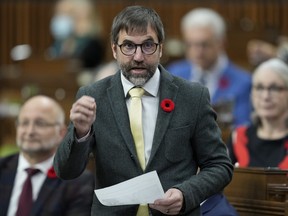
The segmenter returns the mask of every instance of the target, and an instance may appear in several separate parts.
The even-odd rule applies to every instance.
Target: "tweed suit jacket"
[[[159,66],[161,76],[160,81],[159,94],[160,104],[163,99],[171,99],[176,107],[170,112],[164,112],[159,103],[159,108],[150,158],[144,171],[142,170],[138,160],[130,128],[129,118],[121,81],[120,71],[112,76],[85,87],[81,87],[78,92],[76,98],[86,95],[94,97],[97,105],[96,119],[91,129],[89,138],[82,142],[77,142],[74,132],[73,124],[70,123],[67,134],[57,151],[54,160],[55,171],[61,178],[68,179],[77,177],[85,169],[89,153],[93,152],[95,158],[96,174],[96,188],[104,188],[156,169],[165,192],[172,187],[177,188],[183,192],[185,199],[185,208],[182,215],[200,215],[199,204],[208,197],[220,191],[231,181],[233,169],[224,144],[221,139],[220,131],[215,121],[216,115],[209,102],[209,94],[207,88],[202,86],[171,75],[160,64]],[[94,195],[92,210],[92,215],[111,216],[135,216],[139,205],[132,205],[112,207],[103,206]],[[151,210],[153,215],[164,215],[160,212]],[[196,175],[198,167],[202,170]]]
[[[91,213],[91,207],[93,194],[94,182],[94,176],[89,172],[85,172],[78,178],[73,180],[65,181],[58,178],[46,178],[40,190],[37,200],[33,204],[31,216],[89,216]],[[16,174],[19,155],[17,154],[0,159],[0,216],[6,216]]]

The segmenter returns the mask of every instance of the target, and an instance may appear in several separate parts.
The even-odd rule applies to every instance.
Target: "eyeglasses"
[[[135,44],[131,42],[125,42],[121,44],[122,45],[116,44],[119,46],[122,53],[127,56],[131,56],[135,54],[138,46],[140,46],[142,53],[146,54],[147,55],[151,55],[155,53],[159,44],[151,41],[147,41],[141,44]]]
[[[38,129],[44,129],[58,125],[59,125],[59,122],[53,122],[55,123],[49,122],[48,122],[41,120],[31,121],[31,122],[27,120],[23,121],[16,121],[16,126],[20,128],[25,129],[29,127],[31,123],[32,125],[33,126]]]
[[[261,94],[266,90],[267,90],[269,94],[275,96],[273,95],[277,95],[282,92],[287,90],[287,87],[283,86],[273,85],[266,87],[262,85],[254,85],[253,88],[255,93],[260,94]]]

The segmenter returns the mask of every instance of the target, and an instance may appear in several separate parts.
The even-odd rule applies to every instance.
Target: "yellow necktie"
[[[130,120],[130,125],[135,145],[137,153],[137,156],[139,160],[142,169],[144,170],[145,168],[145,153],[144,142],[142,124],[142,107],[141,98],[145,92],[144,89],[140,88],[136,87],[138,88],[133,88],[129,91],[130,97],[131,95],[130,114],[129,112]],[[137,216],[149,216],[148,206],[146,205],[140,205],[137,214]]]
[[[142,108],[141,97],[142,97],[144,93],[144,89],[140,88],[133,88],[129,91],[130,97],[131,95],[130,114],[129,112],[130,120],[130,125],[136,149],[138,158],[141,166],[144,171],[145,168],[145,159],[144,146],[144,142],[142,126]]]

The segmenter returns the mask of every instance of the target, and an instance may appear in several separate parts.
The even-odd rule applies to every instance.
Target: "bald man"
[[[56,150],[66,133],[65,118],[65,114],[61,106],[53,99],[42,95],[29,98],[23,105],[20,110],[16,125],[16,143],[20,150],[19,154],[13,155],[0,159],[0,216],[25,215],[24,208],[22,207],[18,209],[20,202],[20,198],[24,184],[28,175],[27,168],[37,169],[36,173],[31,177],[32,189],[32,206],[27,211],[26,215],[77,215],[90,216],[94,185],[94,177],[89,171],[85,172],[78,178],[73,180],[67,181],[62,180],[56,176],[53,167],[53,160]],[[25,199],[24,206],[28,206],[28,200]]]

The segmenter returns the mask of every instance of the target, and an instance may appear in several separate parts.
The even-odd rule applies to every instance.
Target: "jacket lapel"
[[[0,211],[0,216],[8,214],[7,213],[9,204],[11,195],[12,195],[12,191],[15,179],[18,161],[19,156],[18,154],[6,158],[2,160],[1,159],[0,168]]]
[[[159,68],[161,73],[160,90],[159,88],[160,93],[159,102],[158,113],[154,135],[151,153],[149,161],[150,162],[146,165],[149,166],[149,164],[153,159],[161,143],[168,128],[170,120],[171,120],[173,113],[173,111],[169,112],[165,112],[161,107],[160,105],[162,100],[167,99],[171,99],[174,103],[176,100],[177,95],[178,91],[178,86],[174,85],[172,81],[173,81],[173,77],[161,66],[159,66]],[[177,106],[176,103],[175,106]]]
[[[40,190],[39,195],[36,201],[34,202],[31,215],[41,215],[41,214],[43,210],[43,206],[50,204],[47,200],[50,198],[51,200],[57,200],[58,198],[57,193],[54,192],[57,190],[55,190],[61,182],[61,180],[57,178],[49,178],[47,176]],[[51,196],[54,196],[54,199],[53,198],[51,199]]]
[[[113,77],[112,84],[107,90],[107,93],[111,107],[114,117],[115,117],[118,128],[129,150],[134,157],[137,157],[136,151],[134,145],[134,143],[130,128],[130,125],[128,112],[126,104],[126,100],[124,96],[123,89],[121,81],[121,73],[119,70],[118,73]]]

